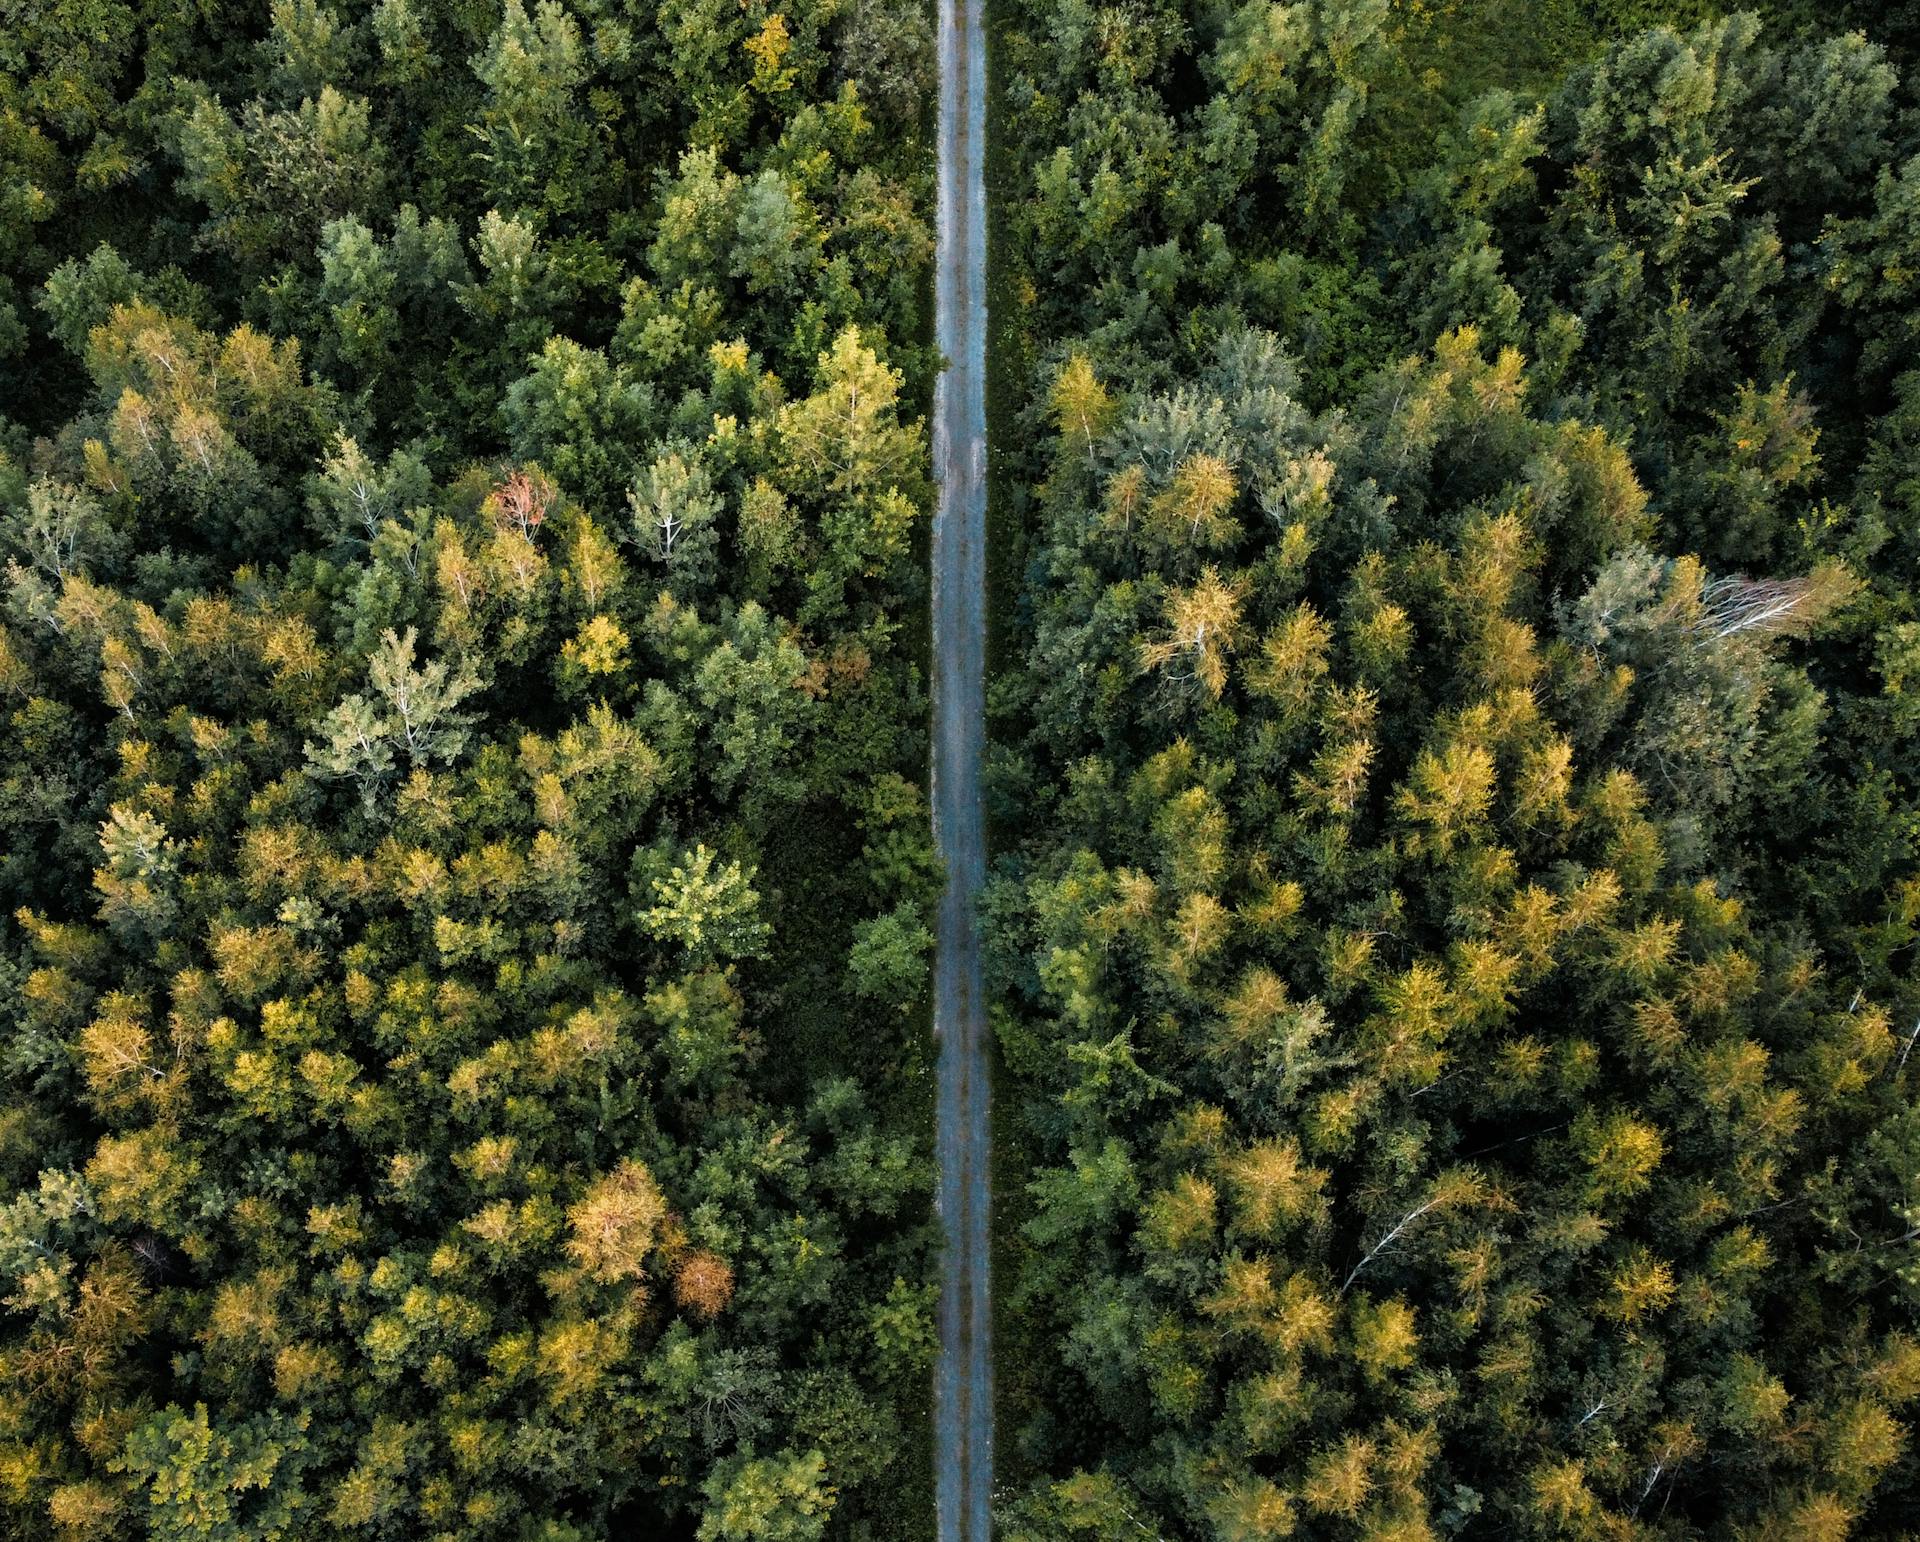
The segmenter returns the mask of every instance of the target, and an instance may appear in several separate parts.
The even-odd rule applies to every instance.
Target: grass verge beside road
[[[985,0],[988,77],[986,140],[988,337],[986,358],[987,484],[987,692],[991,746],[995,682],[1021,665],[1017,619],[1029,548],[1027,491],[1014,474],[1020,409],[1034,367],[1024,322],[1030,279],[1008,240],[1007,200],[1015,191],[1016,166],[1003,132],[1003,54],[999,31],[1010,22],[998,0]],[[992,1135],[992,1273],[994,1298],[996,1486],[1004,1491],[1024,1486],[1029,1476],[1018,1442],[1033,1413],[1037,1384],[1032,1373],[1052,1347],[1012,1305],[1026,1246],[1021,1230],[1030,1212],[1026,1187],[1034,1161],[1018,1108],[1006,1099],[1010,1088],[996,1043],[991,1059],[994,1088]],[[989,863],[1006,850],[1012,834],[988,812]]]

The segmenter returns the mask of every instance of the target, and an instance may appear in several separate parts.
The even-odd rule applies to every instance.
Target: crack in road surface
[[[938,0],[939,67],[936,340],[948,363],[935,388],[932,454],[938,486],[932,542],[933,708],[932,782],[934,835],[948,875],[938,914],[934,1021],[939,1048],[937,1131],[938,1203],[944,1234],[935,1394],[936,1509],[938,1542],[986,1542],[990,1534],[993,1415],[989,1273],[989,1101],[987,1032],[976,908],[986,864],[980,774],[984,721],[985,567],[985,205],[984,182],[985,47],[980,0]]]

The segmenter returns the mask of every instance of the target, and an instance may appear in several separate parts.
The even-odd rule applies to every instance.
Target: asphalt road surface
[[[932,440],[938,490],[932,543],[933,705],[932,781],[934,834],[948,874],[937,925],[935,1028],[940,1048],[937,1131],[938,1201],[944,1236],[935,1392],[936,1499],[938,1542],[987,1542],[990,1532],[993,1417],[989,1259],[989,1096],[986,1017],[975,909],[986,863],[980,779],[984,718],[985,570],[985,202],[983,172],[986,71],[981,0],[938,0],[939,89],[936,284],[936,337],[949,365],[936,386]]]

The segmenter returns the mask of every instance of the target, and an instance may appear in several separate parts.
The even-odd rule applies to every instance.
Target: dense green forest
[[[55,0],[0,5],[0,711],[0,1172],[0,1536],[39,1538],[807,1538],[923,1535],[932,1316],[925,910],[938,886],[925,815],[921,520],[926,504],[929,28],[917,5],[584,3]]]
[[[927,1537],[934,1309],[928,920],[942,883],[925,798],[934,31],[920,0],[271,0],[0,0],[0,1538],[802,1542]],[[1782,0],[1738,16],[1689,0],[992,0],[993,879],[983,919],[998,1038],[999,1530],[1012,1542],[1437,1542],[1441,1538],[1814,1542],[1920,1535],[1920,202],[1920,9],[1870,0]]]
[[[1005,0],[998,15],[997,524],[1007,543],[990,772],[1003,849],[987,922],[1001,1009],[1003,1188],[1004,1533],[1011,1538],[1717,1538],[1813,1542],[1916,1534],[1920,1470],[1908,1423],[1920,1386],[1920,1057],[1920,869],[1920,481],[1919,135],[1902,7],[1787,7],[1724,19],[1683,6]]]

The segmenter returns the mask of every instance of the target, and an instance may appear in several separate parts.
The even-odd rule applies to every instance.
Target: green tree
[[[769,1459],[740,1454],[717,1466],[706,1486],[707,1507],[698,1532],[702,1542],[808,1542],[823,1535],[835,1501],[835,1489],[827,1482],[824,1460],[817,1450],[802,1454],[784,1454]]]
[[[895,1004],[904,1012],[924,992],[928,970],[927,958],[934,940],[915,906],[905,903],[880,916],[857,924],[848,958],[849,985],[861,997]]]
[[[309,1508],[299,1482],[311,1447],[304,1436],[305,1420],[281,1415],[255,1417],[233,1426],[214,1427],[205,1404],[197,1404],[191,1415],[172,1405],[130,1430],[116,1467],[147,1483],[151,1497],[148,1521],[154,1536],[174,1542],[190,1538],[235,1539],[253,1537],[276,1539],[295,1536],[305,1524],[300,1511]]]
[[[486,92],[485,104],[470,130],[480,147],[475,153],[488,200],[497,208],[568,215],[592,195],[594,135],[578,93],[589,77],[586,49],[573,16],[554,0],[538,0],[531,15],[522,0],[504,0],[500,24],[486,47],[469,61]]]
[[[698,844],[648,883],[653,903],[638,914],[642,927],[651,935],[683,947],[691,964],[748,958],[763,950],[770,929],[758,918],[759,896],[752,886],[752,873],[736,861],[716,866],[716,853]]]

